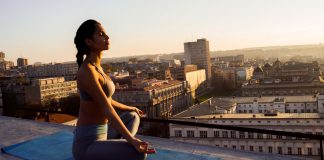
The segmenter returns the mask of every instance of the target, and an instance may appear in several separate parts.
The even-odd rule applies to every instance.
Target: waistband
[[[106,139],[107,135],[108,125],[106,124],[102,125],[90,125],[76,126],[75,130],[74,131],[74,137],[77,141],[77,139],[85,138],[98,139],[102,139],[104,136]]]

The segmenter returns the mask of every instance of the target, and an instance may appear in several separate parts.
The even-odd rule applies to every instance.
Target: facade
[[[211,63],[209,45],[209,41],[208,41],[205,39],[198,39],[197,42],[188,42],[184,43],[184,50],[185,60],[185,64],[194,64],[198,66],[198,69],[205,69],[206,71],[206,78],[209,83],[211,79]]]
[[[5,57],[5,53],[1,51],[0,54],[0,62],[2,59],[3,61]]]
[[[14,67],[14,63],[11,61],[7,61],[3,60],[1,61],[0,59],[0,71],[5,71],[10,70],[10,68]]]
[[[233,100],[236,104],[236,113],[278,113],[276,112],[285,113],[324,113],[324,109],[320,107],[322,102],[321,99],[323,99],[323,95],[319,94],[320,95],[310,96],[296,96],[274,97],[238,97],[233,99]]]
[[[77,93],[77,86],[76,81],[65,81],[64,77],[57,77],[53,78],[39,79],[34,79],[31,84],[31,85],[25,87],[25,101],[27,105],[40,105],[44,104],[45,101],[51,99],[57,99],[69,96],[70,94]]]
[[[23,67],[28,65],[28,59],[22,58],[18,58],[17,61],[17,66],[19,67]]]
[[[77,71],[78,71],[78,67],[77,63],[72,62],[70,63],[60,63],[52,64],[36,65],[38,66],[33,65],[27,66],[27,74],[29,78],[39,78],[58,77],[64,77],[67,81],[75,79]]]
[[[155,80],[157,79],[146,80],[134,79],[130,86],[126,84],[116,86],[116,90],[112,98],[124,104],[140,107],[150,118],[159,117],[167,118],[182,111],[186,109],[192,105],[192,100],[190,95],[188,92],[188,85],[186,81],[180,81],[172,80],[174,81],[162,80]]]
[[[1,87],[0,89],[0,115],[3,115],[3,105],[2,92]]]
[[[176,140],[207,145],[216,146],[238,150],[257,152],[263,152],[273,154],[301,155],[310,156],[320,154],[320,146],[319,141],[298,138],[286,136],[278,136],[267,134],[260,134],[248,132],[216,129],[170,124],[170,138]],[[324,121],[323,114],[313,113],[306,113],[302,114],[294,113],[283,113],[276,116],[266,116],[263,114],[222,114],[201,116],[193,119],[186,117],[179,117],[174,119],[204,123],[222,125],[238,126],[242,127],[257,128],[272,130],[278,130],[292,132],[300,132],[308,134],[312,134],[323,135]]]
[[[197,65],[184,65],[186,66],[181,66],[170,68],[171,76],[172,74],[173,79],[182,81],[185,80],[186,76],[185,78],[185,74],[188,72],[195,71],[197,70]]]
[[[312,81],[314,82],[306,83],[270,83],[262,84],[258,83],[246,85],[247,86],[242,86],[242,96],[272,96],[276,95],[278,96],[299,95],[312,95],[317,93],[324,92],[324,83],[320,81]]]
[[[201,69],[199,70],[187,72],[185,74],[185,79],[188,83],[189,88],[193,99],[201,95],[205,92],[207,87],[206,74],[204,69]]]

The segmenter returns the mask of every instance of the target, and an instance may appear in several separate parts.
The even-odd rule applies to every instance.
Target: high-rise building
[[[209,45],[209,41],[208,41],[205,39],[197,39],[197,42],[188,42],[184,43],[185,63],[186,64],[193,64],[197,65],[198,69],[205,69],[206,73],[206,78],[209,83],[211,79],[211,63]]]
[[[23,67],[28,65],[28,59],[22,58],[18,58],[17,61],[17,66],[19,67]]]

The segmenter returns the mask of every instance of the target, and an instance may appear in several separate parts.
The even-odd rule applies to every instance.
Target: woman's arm
[[[128,106],[124,104],[118,102],[112,99],[111,98],[111,103],[114,108],[124,111],[133,111],[137,113],[140,117],[143,117],[144,116],[144,112],[136,107],[130,106]]]
[[[134,111],[134,107],[131,107],[118,102],[112,99],[111,98],[111,103],[114,108],[119,110],[126,111]]]

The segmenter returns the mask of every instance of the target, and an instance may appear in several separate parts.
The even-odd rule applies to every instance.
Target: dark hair
[[[77,51],[78,51],[76,55],[78,67],[79,65],[79,69],[82,64],[84,59],[84,55],[88,53],[89,52],[89,48],[87,44],[85,43],[85,39],[92,39],[94,34],[96,30],[96,25],[100,24],[100,23],[94,20],[90,19],[81,24],[76,33],[76,35],[74,39],[74,44],[76,45]]]

